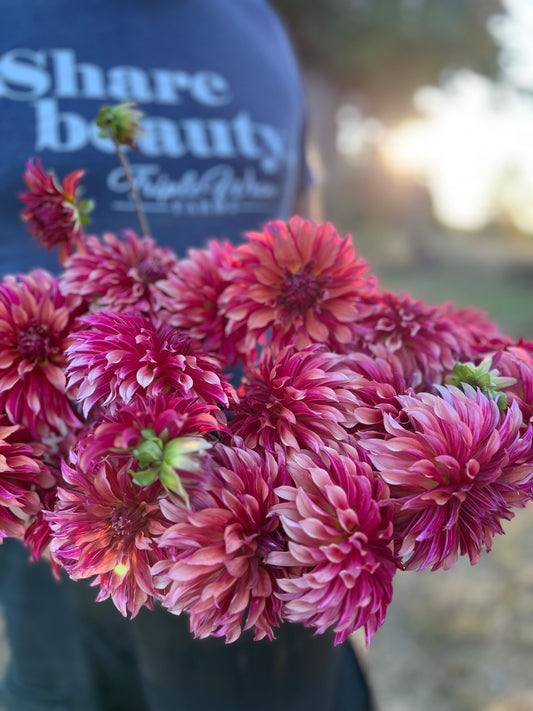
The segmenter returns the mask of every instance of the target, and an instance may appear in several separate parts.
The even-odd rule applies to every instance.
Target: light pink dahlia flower
[[[150,567],[164,556],[154,540],[169,526],[161,512],[158,499],[164,493],[159,482],[143,488],[134,483],[129,470],[134,463],[134,459],[120,463],[102,458],[82,466],[75,450],[72,450],[70,464],[64,463],[62,469],[65,485],[58,488],[56,509],[47,515],[53,534],[50,546],[52,556],[66,571],[72,579],[94,578],[92,584],[99,587],[97,602],[111,597],[116,606],[125,617],[129,611],[134,617],[143,605],[151,607],[153,597],[158,594],[153,585]]]
[[[171,249],[157,246],[151,237],[138,238],[132,231],[125,231],[123,239],[119,239],[115,234],[105,233],[102,240],[95,236],[87,236],[83,250],[73,255],[66,264],[60,282],[63,293],[81,296],[93,312],[105,310],[120,311],[138,311],[152,318],[157,318],[162,297],[161,284],[176,268],[178,261]]]
[[[275,221],[267,224],[262,233],[248,233],[249,242],[237,249],[239,262],[231,275],[231,284],[221,298],[229,321],[228,334],[240,329],[245,325],[248,332],[245,349],[254,348],[258,339],[271,329],[273,344],[281,347],[294,340],[299,348],[315,342],[326,344],[332,347],[350,342],[352,336],[349,324],[356,318],[355,296],[373,291],[375,278],[364,276],[369,266],[362,258],[357,257],[349,235],[342,240],[330,223],[319,225],[309,220],[293,217],[289,222]]]
[[[91,201],[77,199],[79,183],[86,171],[80,170],[69,173],[60,185],[53,173],[45,173],[39,160],[27,162],[24,179],[30,191],[18,195],[26,206],[21,215],[23,221],[27,223],[31,233],[48,249],[59,246],[59,257],[61,264],[81,245],[83,238],[82,226],[88,222],[87,216],[93,206]]]
[[[361,377],[343,368],[343,356],[327,352],[320,345],[310,345],[298,351],[288,345],[274,358],[267,349],[263,353],[258,370],[249,375],[249,384],[243,388],[240,402],[230,423],[232,432],[242,438],[247,446],[252,448],[261,447],[273,453],[279,444],[286,449],[298,450],[302,448],[318,452],[327,439],[343,439],[346,435],[345,427],[355,424],[351,413],[358,401],[353,391]]]
[[[56,279],[45,271],[37,270],[25,276],[15,277],[5,277],[0,286],[0,409],[6,413],[11,422],[25,426],[36,439],[48,436],[51,430],[62,435],[70,428],[79,428],[80,421],[66,392],[66,380],[64,372],[65,351],[74,320],[74,314],[59,289]]]
[[[152,570],[160,586],[168,589],[162,603],[173,613],[189,612],[191,631],[199,638],[210,636],[225,637],[227,642],[236,641],[242,630],[255,629],[255,640],[273,637],[273,628],[279,625],[281,602],[275,595],[278,591],[277,578],[284,573],[283,569],[266,563],[268,553],[282,548],[284,542],[280,532],[278,518],[272,514],[272,506],[279,501],[273,490],[275,485],[285,480],[274,459],[242,448],[218,445],[205,458],[202,470],[203,481],[191,495],[192,510],[185,511],[170,501],[161,501],[162,510],[169,519],[177,522],[158,539],[167,559],[154,565]]]
[[[512,508],[525,505],[533,493],[532,426],[525,427],[517,402],[502,413],[493,397],[463,384],[464,392],[453,386],[438,387],[439,396],[425,393],[400,397],[402,409],[397,419],[385,414],[385,428],[389,436],[362,441],[383,479],[389,484],[396,507],[395,530],[399,555],[405,557],[407,569],[450,568],[460,554],[468,554],[472,565],[478,561],[482,548],[490,550],[494,534],[503,533],[500,520],[513,518]]]
[[[354,450],[349,458],[330,449],[324,448],[321,458],[298,452],[289,458],[287,467],[294,484],[277,488],[276,493],[287,502],[275,507],[288,540],[288,552],[273,552],[267,559],[273,564],[287,567],[290,575],[279,580],[286,619],[316,629],[320,634],[333,627],[336,644],[343,642],[352,632],[364,625],[368,643],[385,618],[386,610],[392,596],[392,580],[398,564],[393,551],[392,506],[387,502],[388,488],[376,476],[368,464],[358,461]]]
[[[67,350],[69,383],[74,389],[86,415],[96,406],[116,406],[122,404],[129,404],[136,395],[155,397],[161,394],[172,394],[183,397],[198,398],[207,404],[228,406],[231,388],[220,373],[219,363],[216,359],[194,349],[189,338],[168,326],[156,327],[140,313],[124,313],[106,312],[85,317],[81,321],[90,328],[71,335],[71,344]]]

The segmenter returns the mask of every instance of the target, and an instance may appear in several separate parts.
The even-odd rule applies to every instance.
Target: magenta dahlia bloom
[[[261,447],[273,453],[280,444],[285,449],[309,449],[318,453],[326,440],[346,438],[345,427],[355,424],[352,413],[358,401],[354,393],[357,381],[363,379],[343,367],[343,356],[327,352],[320,345],[311,345],[299,351],[287,346],[274,358],[268,350],[263,353],[258,370],[250,375],[249,384],[243,388],[241,398],[230,424],[232,432],[242,438],[249,448]]]
[[[24,546],[29,549],[31,558],[36,561],[40,560],[43,555],[48,549],[52,536],[50,525],[48,518],[49,512],[54,510],[57,500],[57,484],[47,489],[37,488],[36,493],[40,499],[39,510],[33,515],[29,519],[24,535]],[[56,560],[49,558],[49,562],[53,576],[59,580],[61,576],[61,567]]]
[[[81,320],[89,329],[72,334],[71,344],[67,350],[69,383],[77,393],[85,416],[96,406],[116,406],[120,404],[130,404],[136,395],[155,397],[161,394],[172,394],[183,397],[198,398],[207,404],[228,406],[231,387],[220,373],[220,366],[216,359],[194,349],[189,338],[168,326],[156,327],[140,313],[125,313],[106,312],[85,317]]]
[[[191,631],[200,639],[208,636],[225,637],[228,643],[237,640],[242,630],[255,629],[255,640],[273,637],[273,628],[279,625],[281,603],[277,596],[277,578],[285,573],[283,568],[265,563],[270,552],[283,549],[284,541],[280,533],[278,517],[272,514],[272,506],[279,501],[274,493],[274,486],[285,481],[283,473],[270,455],[263,456],[237,446],[230,448],[219,444],[206,457],[202,468],[203,482],[191,496],[193,510],[185,511],[170,500],[161,502],[162,509],[168,519],[176,521],[158,540],[167,558],[153,566],[152,571],[160,587],[169,589],[161,603],[173,613],[189,612]]]
[[[107,458],[81,462],[77,452],[72,450],[70,465],[64,462],[62,470],[65,485],[58,488],[56,509],[47,515],[53,535],[50,546],[52,556],[66,571],[72,579],[94,578],[92,584],[99,587],[97,602],[111,597],[116,606],[125,617],[129,611],[133,618],[143,605],[151,607],[153,598],[157,596],[150,571],[151,566],[164,557],[155,540],[169,525],[161,512],[159,500],[163,492],[159,481],[145,488],[135,484],[128,470],[135,464],[133,459],[118,463]]]
[[[125,231],[123,240],[111,233],[105,233],[102,240],[95,236],[88,236],[83,249],[69,259],[65,266],[65,270],[61,278],[62,293],[80,296],[89,304],[91,311],[138,311],[153,319],[157,318],[163,296],[160,285],[177,268],[178,260],[170,248],[157,247],[151,237],[138,238],[132,231]]]
[[[397,296],[391,293],[385,292],[373,296],[359,299],[357,320],[353,325],[354,339],[348,352],[360,350],[387,359],[387,353],[393,354],[401,364],[404,376],[408,384],[420,390],[429,390],[433,384],[442,384],[445,374],[451,371],[457,360],[465,360],[465,354],[470,355],[471,340],[465,329],[457,327],[454,321],[449,318],[447,307],[430,306],[405,294]]]
[[[331,449],[323,448],[321,457],[298,453],[290,457],[287,465],[294,484],[277,488],[276,493],[287,502],[275,507],[288,541],[288,552],[273,552],[268,559],[270,563],[286,567],[291,575],[279,580],[286,619],[316,629],[320,634],[333,627],[336,645],[342,642],[353,632],[364,625],[368,643],[385,618],[386,610],[392,596],[392,579],[398,566],[393,550],[392,505],[387,501],[388,489],[376,476],[368,464],[358,461],[355,452],[348,458]]]
[[[133,457],[133,452],[143,440],[144,434],[149,430],[164,443],[181,437],[194,436],[205,436],[222,430],[224,426],[220,421],[219,409],[192,398],[177,397],[173,395],[160,395],[156,398],[135,396],[130,405],[122,406],[111,413],[106,413],[96,426],[90,431],[84,441],[83,450],[79,452],[80,459],[85,462],[101,457],[118,456]]]
[[[227,335],[227,319],[223,313],[219,302],[220,296],[229,283],[230,268],[236,266],[235,254],[236,250],[229,242],[220,242],[211,240],[205,249],[193,249],[189,250],[187,259],[180,261],[173,273],[161,286],[167,296],[165,306],[169,324],[186,331],[189,336],[199,343],[203,351],[215,353],[221,358],[224,366],[235,364],[239,355],[237,345],[243,342],[246,331],[244,327],[234,329],[231,334]]]
[[[355,296],[372,292],[375,282],[374,278],[365,276],[369,265],[361,258],[356,256],[350,234],[342,240],[331,224],[319,225],[309,220],[293,217],[289,222],[275,221],[267,224],[262,233],[248,233],[249,242],[237,249],[238,265],[231,274],[231,283],[221,298],[229,323],[227,333],[231,334],[245,326],[248,332],[244,349],[255,348],[256,340],[271,330],[273,343],[281,347],[293,341],[300,348],[315,342],[326,344],[333,348],[338,344],[348,344],[352,337],[349,324],[356,318]]]
[[[489,351],[495,351],[511,344],[511,339],[500,331],[499,327],[493,322],[487,320],[485,313],[472,308],[456,308],[452,303],[445,303],[440,308],[443,315],[452,322],[454,326],[461,334],[461,338],[465,345],[465,349],[461,357],[462,360],[471,360]]]
[[[39,487],[51,486],[53,481],[48,468],[43,461],[45,447],[37,443],[32,443],[26,430],[16,425],[12,425],[5,417],[0,417],[0,544],[4,537],[22,538],[24,534],[24,523],[21,515],[34,515],[38,512],[40,505],[40,498],[35,489]]]
[[[363,442],[382,478],[389,484],[396,507],[395,530],[399,555],[405,557],[407,569],[450,568],[460,554],[468,554],[473,565],[478,561],[482,548],[490,550],[494,534],[503,532],[500,520],[513,518],[512,508],[525,505],[533,494],[532,426],[525,427],[519,407],[515,402],[502,413],[493,397],[463,384],[464,392],[453,386],[438,387],[439,395],[427,394],[401,396],[402,410],[398,418],[385,415],[386,438],[369,439]]]
[[[68,429],[79,428],[80,422],[66,391],[66,380],[64,372],[65,352],[75,316],[59,289],[56,279],[45,271],[37,270],[19,278],[5,277],[0,286],[0,409],[6,413],[11,422],[25,426],[34,438],[45,438],[53,432],[65,436]]]
[[[383,423],[383,417],[384,413],[397,414],[401,408],[398,396],[412,391],[406,384],[401,360],[391,353],[386,353],[386,359],[358,352],[350,354],[343,359],[343,366],[354,373],[358,378],[355,382],[355,393],[358,403],[353,412],[353,416],[356,422],[354,429],[361,435],[371,432],[384,432]]]
[[[48,249],[59,246],[59,259],[62,264],[82,244],[83,238],[82,226],[88,222],[87,216],[93,206],[91,201],[78,200],[79,183],[86,171],[80,170],[69,173],[60,185],[53,173],[45,173],[39,160],[27,162],[24,179],[30,191],[18,195],[27,206],[21,214],[22,220],[28,224],[30,232]]]
[[[503,377],[509,377],[515,379],[515,384],[505,389],[504,392],[508,401],[516,401],[522,412],[525,421],[530,421],[533,417],[533,343],[521,342],[511,345],[495,354],[492,360],[492,364]]]
[[[187,506],[189,501],[186,485],[190,480],[190,473],[199,470],[203,455],[211,448],[214,438],[210,435],[219,434],[227,428],[222,421],[224,415],[216,408],[193,399],[160,394],[157,398],[135,397],[131,405],[121,406],[111,413],[106,413],[100,422],[86,433],[78,450],[79,461],[86,469],[99,458],[132,458],[137,461],[131,472],[135,482],[143,486],[159,481],[168,492],[180,496]]]

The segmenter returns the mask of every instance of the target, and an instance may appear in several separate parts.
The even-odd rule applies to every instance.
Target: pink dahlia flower
[[[441,305],[442,314],[452,322],[454,326],[461,334],[462,339],[466,345],[461,357],[462,360],[471,360],[489,351],[495,351],[511,344],[511,339],[500,331],[499,327],[494,323],[486,319],[486,314],[473,308],[456,308],[451,302]]]
[[[247,446],[252,448],[261,447],[273,453],[280,444],[285,449],[308,449],[319,452],[325,440],[346,438],[345,428],[354,424],[352,412],[358,401],[353,391],[360,377],[343,368],[343,357],[329,352],[318,345],[312,345],[298,351],[286,346],[275,358],[266,350],[262,355],[258,370],[250,375],[250,383],[243,388],[241,399],[230,425],[232,432],[242,438]]]
[[[19,197],[27,206],[21,214],[23,221],[27,223],[32,234],[36,238],[48,249],[59,246],[59,259],[62,264],[82,244],[83,236],[82,226],[88,222],[87,216],[93,206],[91,201],[81,201],[77,199],[79,183],[86,171],[80,170],[69,173],[60,185],[53,173],[45,173],[39,160],[27,162],[24,178],[30,192],[21,193]]]
[[[88,236],[83,250],[72,256],[65,265],[65,270],[61,278],[62,293],[80,296],[89,304],[91,311],[138,311],[152,318],[156,318],[160,309],[160,300],[163,296],[160,285],[176,268],[178,261],[171,249],[156,246],[154,240],[149,237],[138,238],[132,231],[125,231],[123,240],[111,233],[105,233],[102,240],[95,236]]]
[[[530,421],[533,417],[533,343],[521,342],[515,345],[511,345],[495,354],[492,360],[492,365],[497,369],[501,376],[513,378],[516,383],[503,391],[509,401],[516,401],[520,407],[525,421]]]
[[[199,343],[203,351],[215,353],[222,359],[224,366],[234,365],[238,358],[237,343],[243,342],[245,334],[244,326],[227,335],[227,319],[222,312],[219,301],[222,293],[229,283],[229,269],[236,265],[235,256],[236,249],[228,242],[221,243],[213,240],[209,242],[206,249],[193,249],[189,250],[187,259],[180,261],[176,269],[161,286],[167,296],[165,304],[169,324],[186,331],[189,336]]]
[[[336,644],[343,642],[352,632],[364,625],[368,643],[385,618],[386,610],[392,596],[392,579],[398,565],[393,552],[392,506],[387,501],[388,489],[376,476],[369,465],[358,461],[354,451],[349,458],[325,447],[321,458],[298,453],[290,457],[287,466],[294,485],[280,487],[275,491],[286,502],[275,507],[288,540],[288,552],[273,552],[268,559],[269,563],[287,567],[290,575],[277,581],[284,592],[279,596],[284,602],[284,614],[289,621],[315,627],[320,634],[333,627]]]
[[[97,602],[111,597],[116,606],[125,617],[129,611],[134,617],[143,605],[150,607],[157,592],[154,588],[150,571],[151,566],[162,558],[162,553],[155,540],[169,525],[160,511],[159,500],[163,492],[159,482],[147,487],[141,487],[134,483],[129,471],[135,460],[127,460],[117,465],[116,461],[102,458],[82,466],[77,452],[72,450],[70,466],[64,462],[62,470],[65,485],[58,488],[56,509],[47,515],[53,534],[50,546],[52,556],[66,571],[73,580],[94,578],[92,584],[99,587]]]
[[[81,425],[66,391],[66,380],[64,372],[65,351],[74,320],[74,314],[60,291],[56,280],[49,274],[39,269],[25,276],[4,278],[0,286],[0,410],[5,411],[11,422],[25,426],[35,438],[47,437],[52,432],[65,436],[68,428],[77,428]]]
[[[420,390],[429,390],[433,384],[442,384],[445,374],[451,371],[457,361],[463,359],[465,352],[470,353],[470,340],[463,329],[459,328],[448,318],[446,308],[430,306],[405,294],[399,296],[386,292],[375,296],[358,300],[358,319],[354,326],[354,331],[357,335],[351,346],[351,351],[360,350],[385,358],[387,353],[393,354],[401,364],[404,376],[408,384]]]
[[[191,630],[196,637],[203,638],[208,636],[225,637],[227,642],[234,642],[240,635],[242,630],[255,629],[255,639],[273,638],[273,628],[279,625],[281,603],[277,596],[277,578],[284,573],[283,569],[265,562],[269,553],[282,548],[284,542],[280,532],[278,518],[272,514],[272,506],[279,501],[273,491],[274,486],[285,480],[273,457],[268,454],[264,457],[244,448],[219,445],[205,459],[202,469],[203,482],[191,496],[193,510],[185,511],[170,501],[162,501],[162,509],[168,519],[176,521],[158,540],[167,558],[151,568],[160,587],[169,589],[161,603],[171,611],[178,614],[184,611],[189,612]]]
[[[29,519],[24,535],[24,545],[29,549],[31,558],[36,561],[40,560],[43,555],[48,549],[52,536],[49,519],[48,521],[49,512],[53,510],[56,504],[57,498],[57,484],[47,489],[37,488],[36,492],[40,499],[39,510],[33,515]],[[56,579],[60,580],[61,574],[61,567],[56,560],[49,558],[52,573]]]
[[[0,544],[4,537],[22,538],[24,531],[23,515],[33,515],[38,512],[40,505],[39,495],[34,489],[41,486],[50,486],[54,483],[47,466],[43,462],[42,458],[45,452],[45,447],[39,444],[31,442],[27,432],[19,426],[12,424],[3,416],[0,420]]]
[[[512,507],[525,505],[533,493],[532,426],[525,427],[519,407],[515,402],[505,411],[501,412],[494,398],[464,384],[464,392],[453,386],[439,387],[439,396],[427,393],[400,397],[402,409],[398,419],[385,415],[386,438],[369,439],[363,442],[382,477],[389,485],[396,506],[395,527],[399,555],[406,557],[406,567],[412,569],[450,567],[460,554],[468,554],[472,564],[477,563],[482,548],[490,550],[495,533],[503,533],[500,520],[513,518]]]
[[[361,434],[371,432],[384,432],[383,423],[383,417],[384,413],[397,414],[401,408],[398,397],[411,391],[406,384],[401,361],[393,354],[383,352],[387,359],[370,356],[362,352],[350,354],[343,359],[343,366],[357,375],[354,392],[359,402],[352,413],[356,423],[354,429]]]
[[[356,256],[350,235],[341,239],[331,224],[318,225],[309,220],[293,217],[289,222],[275,221],[267,224],[262,233],[248,233],[249,242],[238,248],[238,265],[231,275],[232,284],[227,288],[222,300],[229,323],[228,330],[230,334],[246,325],[248,333],[244,349],[254,348],[258,339],[271,329],[273,343],[281,347],[294,340],[298,349],[316,341],[333,347],[350,342],[352,335],[349,324],[356,318],[355,296],[372,292],[375,282],[374,278],[365,276],[368,266],[362,258]]]
[[[181,437],[192,436],[205,436],[221,430],[223,426],[219,420],[218,408],[202,403],[195,399],[165,395],[161,395],[156,398],[137,397],[132,400],[131,404],[122,406],[112,413],[106,413],[96,426],[88,432],[84,439],[83,448],[79,453],[80,460],[88,462],[99,457],[120,456],[133,457],[133,452],[143,440],[143,432],[150,430],[164,443]]]
[[[200,468],[202,457],[212,445],[211,435],[225,429],[218,408],[190,399],[168,395],[160,395],[156,399],[136,397],[130,406],[123,406],[104,416],[102,421],[86,433],[78,450],[79,462],[86,468],[99,458],[132,458],[136,461],[131,472],[135,482],[143,486],[154,483],[158,479],[168,492],[178,494],[188,506],[189,498],[185,485],[191,478],[186,472],[195,472]]]
[[[106,312],[82,318],[82,322],[91,328],[73,334],[67,351],[69,384],[75,389],[85,416],[96,406],[113,406],[121,404],[130,404],[136,395],[155,397],[161,394],[171,394],[182,397],[197,398],[208,404],[228,406],[231,388],[220,373],[219,363],[216,359],[193,349],[189,338],[168,326],[156,327],[140,313],[125,313]]]

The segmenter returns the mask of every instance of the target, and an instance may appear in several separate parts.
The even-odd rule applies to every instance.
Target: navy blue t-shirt
[[[289,216],[294,198],[306,180],[303,153],[305,115],[303,94],[293,54],[280,22],[263,0],[26,0],[6,0],[2,5],[0,32],[0,137],[2,148],[0,166],[0,272],[24,271],[40,265],[55,269],[56,258],[37,246],[18,217],[22,206],[15,196],[25,188],[22,177],[27,158],[37,157],[61,179],[70,171],[84,167],[86,196],[97,200],[89,232],[120,231],[126,227],[139,228],[125,178],[109,140],[100,138],[93,120],[102,105],[135,100],[147,115],[138,151],[129,151],[134,177],[153,235],[160,244],[171,245],[181,257],[189,246],[201,245],[210,237],[226,237],[237,242],[244,230],[255,229],[269,219]]]

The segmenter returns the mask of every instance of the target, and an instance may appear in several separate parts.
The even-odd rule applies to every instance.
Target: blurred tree
[[[422,84],[437,83],[443,71],[467,67],[489,76],[495,76],[498,69],[498,50],[486,28],[487,18],[502,11],[502,0],[272,0],[287,23],[305,67],[318,68],[329,75],[343,90],[356,91],[365,98],[365,112],[388,119],[396,119],[410,109],[413,91]]]

